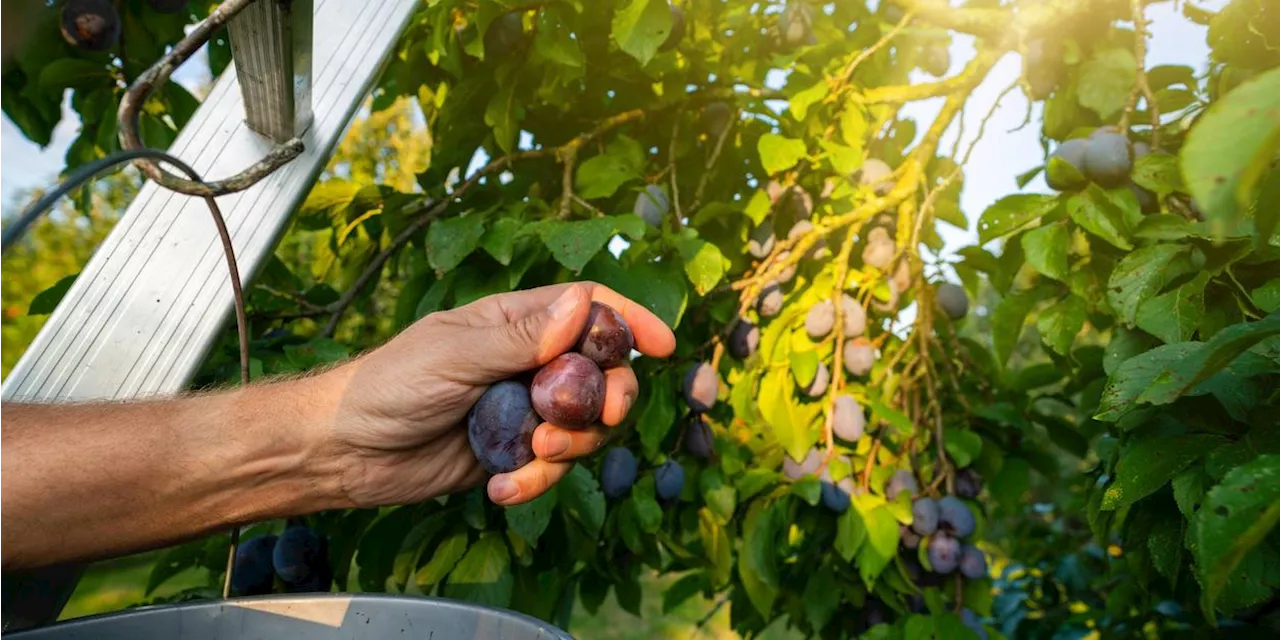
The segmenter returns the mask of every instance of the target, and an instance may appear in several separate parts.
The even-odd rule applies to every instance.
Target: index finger
[[[632,331],[636,349],[646,355],[656,357],[668,357],[675,349],[675,338],[670,328],[658,317],[642,305],[599,283],[588,281],[580,281],[546,286],[494,296],[494,300],[508,317],[520,317],[540,312],[557,299],[571,286],[581,286],[589,288],[590,299],[610,306],[622,316]],[[482,298],[480,303],[488,299]]]

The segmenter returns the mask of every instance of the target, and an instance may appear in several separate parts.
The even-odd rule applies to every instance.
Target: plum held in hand
[[[676,460],[668,460],[654,472],[656,493],[659,498],[665,501],[670,501],[678,498],[684,488],[685,474],[683,467]]]
[[[118,42],[121,32],[121,20],[112,2],[108,0],[67,0],[62,9],[60,27],[64,40],[81,50],[97,52],[109,50]]]
[[[287,528],[277,541],[272,553],[272,565],[276,573],[286,585],[301,585],[310,583],[328,570],[328,544],[325,538],[305,525],[294,525]]]
[[[243,596],[268,594],[272,592],[275,575],[272,558],[277,539],[275,535],[254,537],[244,541],[237,547],[234,562],[234,569],[231,588],[235,594]]]
[[[534,410],[546,421],[566,429],[584,429],[594,424],[600,417],[605,397],[605,383],[603,374],[598,366],[585,356],[575,353],[566,353],[546,364],[536,373],[531,386],[531,399]]]
[[[688,370],[685,376],[683,384],[683,391],[687,406],[695,413],[704,413],[708,411],[715,405],[719,391],[719,382],[717,373],[707,363],[697,363]]]
[[[939,513],[939,529],[959,538],[963,538],[972,534],[976,527],[976,520],[974,514],[962,500],[954,496],[945,496],[938,501]]]
[[[614,447],[607,454],[602,464],[600,474],[601,487],[606,496],[613,498],[618,498],[630,490],[637,477],[638,463],[633,453],[628,449],[621,447]]]
[[[468,413],[468,439],[473,452],[483,468],[490,474],[508,473],[522,467],[535,458],[532,445],[533,432],[542,421],[533,409],[529,389],[521,382],[510,380],[497,383],[488,388]]]
[[[714,434],[708,424],[701,416],[695,415],[689,421],[684,436],[684,444],[686,451],[693,456],[706,459],[711,457],[714,450]]]
[[[607,305],[597,302],[592,302],[587,324],[585,329],[577,344],[577,351],[592,361],[602,369],[606,369],[618,366],[626,362],[634,346],[634,337],[629,326],[618,312]]]

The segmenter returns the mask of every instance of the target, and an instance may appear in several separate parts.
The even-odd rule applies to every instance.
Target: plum
[[[661,227],[671,208],[671,202],[664,188],[655,184],[649,184],[637,195],[633,209],[634,214],[643,219],[653,227]]]
[[[523,21],[523,11],[512,11],[499,16],[490,23],[484,37],[485,58],[494,59],[511,57],[520,53],[528,45],[528,35],[524,32]]]
[[[1131,152],[1127,138],[1119,132],[1098,130],[1089,138],[1084,157],[1084,171],[1087,176],[1100,186],[1110,188],[1123,185],[1129,177],[1133,164]]]
[[[734,110],[730,105],[724,102],[711,102],[704,107],[702,113],[702,123],[705,131],[711,138],[719,138],[729,128],[734,116]]]
[[[917,482],[911,471],[905,469],[901,469],[894,472],[886,485],[885,492],[888,499],[892,500],[896,499],[898,495],[904,492],[910,497],[918,493],[919,489]]]
[[[1150,155],[1153,151],[1150,145],[1145,142],[1140,141],[1132,143],[1132,156],[1135,161],[1140,158]]]
[[[851,395],[840,395],[835,399],[833,409],[833,431],[835,436],[847,442],[856,442],[864,435],[866,421],[865,413],[856,400]]]
[[[936,77],[941,77],[946,75],[951,65],[951,60],[948,48],[945,44],[938,43],[930,46],[926,49],[924,57],[920,67],[928,73]]]
[[[584,429],[594,424],[600,417],[605,397],[605,383],[603,374],[598,366],[585,356],[577,353],[565,353],[543,366],[534,377],[531,386],[531,397],[533,409],[546,421],[566,429]]]
[[[615,367],[627,361],[634,346],[634,337],[629,326],[618,312],[607,305],[597,302],[592,302],[587,324],[577,344],[577,351],[592,361],[602,369]]]
[[[673,4],[669,4],[670,15],[672,24],[670,32],[659,48],[659,51],[665,52],[674,49],[679,43],[683,37],[686,26],[686,17],[683,9],[677,5]]]
[[[969,544],[964,544],[961,549],[959,565],[959,569],[962,575],[970,579],[979,579],[987,577],[988,573],[987,566],[987,561],[985,555],[981,550],[974,546]]]
[[[866,338],[856,338],[845,343],[843,354],[843,363],[847,372],[854,376],[864,376],[870,371],[876,360],[876,353],[875,348]]]
[[[231,586],[234,593],[244,596],[268,594],[272,592],[275,574],[272,561],[273,551],[277,541],[277,535],[265,535],[242,541],[237,548],[234,560],[234,569]]]
[[[888,194],[894,186],[892,179],[893,169],[885,162],[876,158],[868,158],[857,173],[857,181],[863,186],[870,187],[877,196],[883,196]]]
[[[944,532],[939,532],[928,538],[927,555],[929,562],[936,574],[948,574],[956,570],[959,564],[960,552],[960,545],[957,540]]]
[[[860,336],[865,332],[867,325],[867,319],[865,310],[853,297],[847,294],[841,294],[841,309],[843,330],[845,338]]]
[[[849,509],[851,502],[851,497],[854,487],[853,478],[845,478],[836,483],[826,480],[821,482],[820,496],[822,504],[828,509],[840,515]]]
[[[333,573],[332,569],[326,561],[309,579],[294,583],[285,583],[284,590],[287,593],[303,593],[326,592],[330,591],[333,580]]]
[[[1088,183],[1085,171],[1085,159],[1091,145],[1090,141],[1078,138],[1064,141],[1052,152],[1046,165],[1045,178],[1049,187],[1058,191],[1071,191],[1083,188]],[[1062,162],[1057,167],[1052,161],[1056,158]]]
[[[166,14],[174,14],[179,13],[186,9],[189,0],[149,0],[148,4],[155,12]]]
[[[786,283],[792,280],[796,273],[796,264],[787,264],[783,271],[778,274],[778,282]],[[785,264],[789,261],[790,251],[783,251],[776,256],[779,263]]]
[[[875,227],[869,232],[867,240],[862,252],[863,265],[883,271],[887,271],[897,251],[896,245],[883,227]]]
[[[835,306],[830,300],[823,300],[814,304],[807,312],[804,323],[806,331],[810,338],[817,339],[824,337],[833,329],[835,321]]]
[[[1156,213],[1159,209],[1159,200],[1154,192],[1150,191],[1130,180],[1128,186],[1138,203],[1142,213]]]
[[[468,439],[473,452],[483,468],[490,474],[508,473],[522,467],[535,458],[532,448],[532,436],[542,420],[533,409],[529,390],[521,381],[507,380],[490,386],[471,409],[468,415]]]
[[[911,527],[916,533],[922,536],[931,536],[937,531],[939,518],[939,510],[936,501],[928,497],[922,497],[912,502],[912,510],[913,520]]]
[[[761,317],[768,318],[776,316],[781,311],[783,304],[783,294],[780,287],[777,283],[770,283],[763,288],[757,301],[757,311]]]
[[[703,458],[710,458],[714,450],[715,439],[712,430],[705,420],[700,416],[695,415],[688,422],[684,436],[684,445],[687,452],[696,457]]]
[[[821,397],[825,392],[830,382],[830,371],[824,363],[819,363],[813,379],[804,389],[804,393],[810,397]]]
[[[296,585],[307,583],[314,580],[315,576],[328,571],[328,540],[310,528],[303,525],[294,525],[289,527],[279,537],[272,551],[272,565],[276,574],[285,584]]]
[[[955,492],[959,497],[972,499],[977,498],[981,490],[982,484],[982,478],[976,471],[971,468],[967,468],[958,472],[955,477]]]
[[[922,539],[920,535],[906,525],[900,525],[899,534],[900,544],[903,548],[912,550],[917,549]]]
[[[121,36],[121,22],[119,14],[110,0],[67,0],[61,11],[60,28],[63,38],[70,44],[81,50],[99,52],[109,50],[115,46]]]
[[[939,516],[939,529],[958,538],[963,538],[972,534],[976,527],[976,520],[974,514],[962,500],[954,496],[946,496],[938,500]]]
[[[697,363],[688,370],[684,378],[683,389],[686,402],[690,409],[696,413],[704,413],[715,405],[719,392],[719,382],[717,372],[705,363]]]
[[[600,472],[600,481],[603,492],[610,498],[618,498],[627,492],[637,479],[638,461],[634,455],[629,449],[622,447],[613,447],[606,455],[603,461]]]
[[[821,451],[816,447],[809,450],[803,461],[796,461],[789,456],[784,458],[783,467],[782,471],[785,476],[793,480],[797,480],[805,476],[815,473],[821,465],[823,455]]]
[[[741,318],[733,329],[729,338],[728,349],[733,356],[740,359],[746,359],[754,354],[759,345],[760,337],[759,328],[755,324]]]
[[[788,228],[807,220],[811,217],[813,206],[813,200],[808,192],[797,186],[792,186],[782,190],[774,204],[774,210],[777,215],[779,222],[784,228]]]
[[[683,468],[677,461],[669,459],[654,472],[656,493],[660,499],[669,501],[678,498],[683,489],[685,478],[685,473]]]
[[[988,640],[988,635],[978,615],[972,610],[968,608],[963,608],[960,617],[963,625],[975,633],[980,640]]]
[[[789,0],[779,17],[779,32],[782,46],[790,48],[806,45],[816,44],[816,39],[812,32],[813,11],[806,0]]]
[[[810,233],[814,230],[814,225],[808,220],[799,220],[792,226],[787,235],[787,239],[793,243],[798,242],[801,238]],[[827,247],[824,239],[819,238],[814,244],[805,256],[808,259],[819,259],[826,254]]]
[[[939,306],[951,320],[960,320],[968,313],[969,301],[966,293],[961,286],[949,282],[945,282],[938,285],[935,292],[935,299]]]
[[[749,254],[755,258],[762,259],[768,256],[772,251],[776,242],[776,238],[774,234],[774,227],[771,221],[766,220],[753,229],[749,237],[746,249]]]

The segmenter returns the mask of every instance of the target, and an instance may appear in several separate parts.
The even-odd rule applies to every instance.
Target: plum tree
[[[709,459],[714,451],[714,434],[707,422],[700,415],[694,415],[688,421],[684,435],[684,447],[693,456],[704,459]]]
[[[835,321],[835,306],[830,300],[822,300],[811,306],[805,317],[804,324],[807,334],[814,339],[819,339],[828,334],[833,329]]]
[[[763,288],[757,302],[757,311],[761,317],[768,318],[776,316],[781,311],[784,300],[784,295],[778,283],[771,283]]]
[[[943,282],[936,287],[935,298],[938,304],[947,316],[953,320],[960,320],[968,314],[969,302],[967,294],[961,286],[948,282]]]
[[[785,476],[793,480],[815,473],[821,465],[823,457],[822,451],[815,447],[809,450],[803,461],[797,461],[788,456],[784,458],[782,471]]]
[[[1084,173],[1098,185],[1109,188],[1123,185],[1128,179],[1133,166],[1133,160],[1128,140],[1123,134],[1113,129],[1102,128],[1092,134],[1087,141],[1084,157]]]
[[[939,529],[958,538],[965,538],[972,534],[976,527],[976,520],[974,514],[962,500],[954,496],[945,496],[938,500],[939,518]]]
[[[927,496],[916,499],[912,504],[913,521],[911,527],[916,533],[922,536],[931,536],[937,531],[939,522],[939,508],[937,502]]]
[[[686,18],[684,10],[677,5],[669,3],[669,7],[671,22],[670,32],[660,46],[659,51],[669,51],[677,47],[684,35],[686,24]]]
[[[804,389],[804,393],[811,397],[821,397],[827,389],[831,379],[830,372],[825,363],[819,363],[813,379]]]
[[[685,470],[676,460],[669,459],[654,471],[656,494],[660,499],[668,501],[678,498],[683,489],[685,480]]]
[[[232,591],[238,595],[246,596],[272,593],[275,575],[272,561],[273,551],[277,541],[277,535],[264,535],[245,540],[236,549],[232,587]]]
[[[625,494],[637,480],[638,462],[631,450],[624,447],[612,447],[603,460],[600,472],[600,484],[603,491],[608,498],[617,498]]]
[[[707,104],[702,110],[702,123],[704,131],[712,138],[719,138],[732,124],[734,116],[734,108],[724,101],[717,101]]]
[[[272,551],[272,565],[276,574],[287,585],[311,584],[316,578],[329,572],[327,539],[305,525],[295,524],[288,527],[279,537]]]
[[[950,574],[958,568],[960,557],[960,544],[958,540],[945,532],[939,531],[927,539],[927,558],[934,572],[941,574]]]
[[[491,59],[507,59],[518,55],[528,46],[529,38],[523,29],[523,11],[512,11],[503,14],[492,21],[485,33],[484,39],[485,57]]]
[[[982,479],[979,473],[971,468],[965,468],[956,473],[955,480],[955,494],[963,498],[974,499],[978,497],[982,487]]]
[[[605,397],[605,384],[603,374],[598,366],[585,356],[573,352],[563,354],[545,365],[535,374],[530,389],[533,408],[543,419],[557,426],[569,429],[583,429],[595,424],[601,414]]]
[[[533,460],[532,437],[541,420],[533,408],[529,389],[521,382],[514,380],[506,380],[490,386],[472,407],[468,415],[468,438],[472,451],[483,468],[490,474],[506,473],[516,470]]]
[[[988,576],[986,556],[982,551],[972,544],[966,544],[962,546],[959,565],[959,569],[962,575],[970,579],[980,579]]]
[[[754,354],[759,345],[760,333],[758,326],[745,319],[740,319],[731,332],[728,343],[728,349],[733,356],[740,359],[745,359]]]
[[[633,213],[644,220],[653,227],[661,227],[671,208],[671,201],[664,187],[656,184],[648,184],[637,194],[633,209]]]
[[[866,422],[865,414],[862,408],[852,396],[845,394],[836,397],[833,406],[833,432],[835,436],[847,442],[856,442],[863,436]]]
[[[684,398],[689,409],[696,413],[704,413],[709,410],[715,405],[719,392],[719,381],[717,372],[707,363],[697,363],[689,368],[685,375],[683,385]]]
[[[627,361],[634,346],[634,336],[629,326],[619,313],[610,306],[597,302],[592,302],[587,324],[577,344],[577,351],[592,361],[602,369],[615,367]]]
[[[865,375],[871,370],[877,359],[875,347],[867,339],[859,337],[849,341],[844,345],[843,360],[845,369],[851,375],[860,377]]]
[[[904,469],[899,469],[892,474],[886,485],[885,492],[886,497],[890,500],[896,499],[898,495],[905,493],[910,497],[915,495],[920,491],[915,476],[911,471]]]
[[[1046,166],[1045,178],[1048,185],[1058,191],[1071,191],[1083,188],[1087,183],[1088,179],[1085,172],[1086,156],[1090,145],[1088,140],[1077,138],[1064,141],[1051,153]]]
[[[772,221],[766,219],[753,229],[748,240],[746,248],[748,253],[755,258],[762,259],[767,257],[772,251],[776,242],[776,238],[774,234],[774,227]]]
[[[893,186],[893,169],[885,162],[877,158],[868,158],[863,163],[857,174],[858,183],[871,189],[878,196],[888,195]]]
[[[70,44],[82,50],[97,52],[109,50],[115,46],[121,35],[121,19],[112,2],[108,0],[67,0],[61,11],[60,28],[63,38]]]

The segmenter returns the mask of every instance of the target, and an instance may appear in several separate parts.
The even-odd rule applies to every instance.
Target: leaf
[[[801,351],[795,349],[791,353],[790,362],[792,375],[798,385],[805,388],[814,381],[820,361],[817,351],[810,349]]]
[[[1083,327],[1087,311],[1085,301],[1076,295],[1069,294],[1040,311],[1037,320],[1037,329],[1043,341],[1055,352],[1061,355],[1068,355],[1075,340]]]
[[[453,270],[473,251],[477,248],[484,233],[484,221],[481,216],[472,214],[436,220],[430,225],[426,237],[426,244],[428,261],[432,268],[441,273]]]
[[[558,502],[565,512],[582,524],[592,536],[598,535],[604,523],[606,511],[606,501],[595,477],[584,467],[575,464],[574,468],[558,484]]]
[[[467,549],[468,535],[465,527],[459,526],[453,533],[445,538],[436,548],[431,560],[415,573],[415,583],[421,591],[428,592],[446,576],[452,570]]]
[[[1214,605],[1234,570],[1251,550],[1265,539],[1280,521],[1280,455],[1261,455],[1254,460],[1230,471],[1220,484],[1209,491],[1203,506],[1197,513],[1195,524],[1196,544],[1193,550],[1203,586],[1202,599],[1206,613],[1212,617]]]
[[[716,245],[696,237],[682,238],[677,241],[677,247],[683,261],[685,273],[699,295],[704,295],[711,291],[722,279],[728,266],[728,262]]]
[[[1190,250],[1186,245],[1168,244],[1158,244],[1133,251],[1118,263],[1110,276],[1107,288],[1107,298],[1120,320],[1129,325],[1135,324],[1139,305],[1159,292],[1166,281],[1166,270],[1172,261]]]
[[[584,56],[570,27],[560,14],[568,8],[550,4],[537,13],[538,19],[534,40],[534,50],[546,59],[563,66],[576,68],[584,66]]]
[[[1094,419],[1106,422],[1114,422],[1136,407],[1139,398],[1161,374],[1198,349],[1201,343],[1184,342],[1160,346],[1124,360],[1110,377],[1102,393],[1097,412]]]
[[[661,527],[663,514],[662,509],[656,499],[655,478],[650,475],[642,478],[632,487],[630,498],[640,530],[648,534],[655,534]]]
[[[439,516],[438,512],[430,511],[428,517],[423,517],[408,530],[393,561],[392,579],[397,590],[403,591],[417,568],[424,553],[435,538],[447,525],[451,524],[449,520]]]
[[[702,592],[706,583],[705,576],[697,572],[692,572],[680,578],[663,592],[662,614],[667,615],[690,598]]]
[[[481,247],[498,262],[504,266],[509,266],[514,250],[516,237],[523,224],[520,220],[513,218],[500,218],[492,223],[480,240]]]
[[[1192,280],[1173,290],[1150,299],[1140,305],[1136,318],[1136,326],[1167,343],[1181,342],[1191,339],[1204,313],[1204,288],[1209,278],[1208,272],[1202,271]]]
[[[520,505],[504,508],[504,516],[508,526],[530,546],[536,548],[539,539],[549,524],[558,500],[557,487],[552,486],[547,492],[531,501]]]
[[[1167,153],[1152,153],[1135,160],[1131,176],[1134,183],[1162,196],[1175,192],[1185,191],[1178,157]]]
[[[899,541],[899,523],[887,507],[882,505],[862,512],[862,520],[867,530],[867,540],[859,549],[856,563],[864,584],[870,589],[877,578],[895,557]]]
[[[792,114],[796,121],[805,121],[808,110],[812,105],[824,99],[827,95],[830,87],[824,78],[808,88],[798,92],[789,99],[789,106]]]
[[[1025,232],[1021,237],[1027,263],[1044,275],[1065,282],[1068,274],[1068,252],[1071,243],[1070,232],[1064,220]]]
[[[841,602],[841,591],[837,584],[832,567],[828,564],[823,564],[818,570],[807,582],[802,597],[806,617],[815,630],[822,630],[833,617]]]
[[[979,243],[983,244],[1026,228],[1050,213],[1059,205],[1058,197],[1039,194],[1014,194],[1002,198],[987,208],[980,217],[978,223]]]
[[[1067,211],[1071,219],[1092,234],[1121,249],[1130,250],[1134,247],[1127,237],[1128,231],[1124,210],[1113,201],[1106,192],[1095,184],[1091,184],[1081,193],[1073,195],[1067,200]]]
[[[76,273],[62,278],[52,285],[34,296],[27,311],[28,315],[43,315],[52,313],[80,274]]]
[[[1172,402],[1198,384],[1206,380],[1233,362],[1238,356],[1264,340],[1280,334],[1280,312],[1274,312],[1257,322],[1236,324],[1220,331],[1206,343],[1181,343],[1195,346],[1170,366],[1170,374],[1154,379],[1150,387],[1145,390],[1138,400],[1158,405]]]
[[[1175,517],[1169,525],[1153,527],[1148,535],[1147,544],[1153,568],[1172,584],[1176,585],[1177,574],[1182,563],[1184,528],[1183,523]]]
[[[1022,332],[1025,321],[1032,308],[1042,299],[1042,293],[1038,288],[1007,296],[998,303],[992,315],[991,328],[993,344],[997,361],[1002,366],[1007,362]]]
[[[772,428],[773,435],[791,457],[796,460],[802,460],[808,451],[817,440],[818,434],[811,421],[804,423],[805,412],[795,410],[794,385],[791,374],[784,368],[772,370],[761,381],[758,399],[761,415]]]
[[[39,73],[37,84],[40,88],[51,93],[60,94],[64,89],[71,88],[81,89],[101,85],[111,84],[111,75],[104,64],[78,58],[60,58],[45,64]]]
[[[1273,313],[1280,309],[1280,278],[1276,278],[1271,280],[1256,288],[1251,293],[1251,298],[1254,304],[1265,313]]]
[[[1273,69],[1247,80],[1209,107],[1192,128],[1180,152],[1183,176],[1189,190],[1205,214],[1206,220],[1216,229],[1232,229],[1249,208],[1256,187],[1272,161],[1280,144],[1280,69]]]
[[[614,233],[614,222],[608,218],[594,218],[589,220],[573,221],[547,220],[538,227],[540,237],[558,262],[575,273],[581,272],[584,266],[598,253],[602,250]]]
[[[624,269],[615,257],[606,252],[598,255],[583,271],[582,277],[598,282],[639,303],[659,317],[666,324],[673,329],[678,327],[688,302],[686,279],[672,261],[631,264]]]
[[[1161,488],[1175,476],[1208,452],[1226,440],[1220,436],[1209,434],[1190,434],[1177,436],[1155,436],[1131,446],[1123,452],[1116,466],[1114,480],[1105,491],[1102,502],[1102,510],[1115,510],[1132,504]]]
[[[320,365],[335,362],[346,359],[350,354],[350,348],[327,337],[316,337],[305,343],[286,345],[283,349],[290,364],[300,370],[305,370]]]
[[[471,547],[449,575],[448,582],[444,585],[443,593],[446,597],[460,599],[495,607],[507,607],[510,602],[514,579],[510,571],[510,557],[508,549],[501,535],[487,530]]]
[[[396,557],[414,519],[421,515],[417,510],[406,507],[400,507],[384,515],[365,531],[359,542],[356,558],[359,569],[358,579],[361,589],[368,591],[388,591],[387,579],[392,577]]]
[[[915,425],[907,415],[883,402],[879,394],[869,393],[867,399],[870,412],[868,426],[874,426],[880,422],[884,422],[894,429],[898,435],[908,437],[915,433]]]
[[[817,506],[821,499],[821,480],[815,475],[810,474],[803,476],[792,483],[790,487],[790,493],[806,503],[810,506]]]
[[[861,167],[863,160],[863,152],[861,147],[851,147],[829,140],[823,139],[820,143],[833,169],[838,173],[844,175],[852,175]],[[939,219],[945,219],[940,214]]]
[[[676,421],[677,411],[676,386],[669,377],[663,377],[646,386],[649,392],[648,399],[636,422],[636,429],[647,456],[654,459],[659,453],[663,441]]]
[[[713,589],[721,587],[729,582],[733,564],[731,543],[726,532],[707,508],[703,508],[698,511],[699,521],[699,533],[705,556],[708,562],[708,576],[712,583]]]
[[[517,107],[515,93],[516,78],[511,78],[504,84],[500,85],[497,91],[491,97],[485,109],[484,116],[484,122],[492,128],[495,141],[504,152],[509,154],[515,151],[518,127],[517,120]]]
[[[837,553],[847,562],[852,560],[866,540],[867,536],[867,530],[863,523],[859,510],[851,508],[839,516],[835,546]]]
[[[1080,105],[1094,111],[1104,120],[1109,120],[1123,109],[1136,79],[1137,64],[1130,49],[1117,47],[1095,51],[1094,55],[1081,66],[1079,79],[1076,85]]]
[[[630,0],[615,11],[612,22],[612,34],[620,49],[638,61],[642,66],[648,64],[670,33],[673,25],[670,10],[666,0]]]
[[[760,137],[757,148],[762,164],[766,172],[771,175],[789,169],[807,155],[807,149],[803,140],[786,138],[771,132]]]
[[[762,618],[767,620],[771,618],[772,606],[779,593],[779,579],[775,556],[776,551],[777,515],[772,506],[760,508],[758,502],[748,513],[743,526],[744,536],[738,566],[739,576],[749,599]]]
[[[948,428],[945,432],[945,450],[957,467],[962,468],[969,466],[979,455],[982,449],[982,439],[978,434],[970,430],[964,429]]]
[[[579,196],[585,199],[605,198],[613,195],[623,184],[641,177],[634,167],[624,158],[608,154],[594,156],[578,165],[575,182],[575,187]]]
[[[1008,457],[1001,466],[999,472],[988,485],[989,489],[999,505],[1008,512],[1021,508],[1023,504],[1023,495],[1028,491],[1030,484],[1030,465],[1025,459],[1018,457]]]

